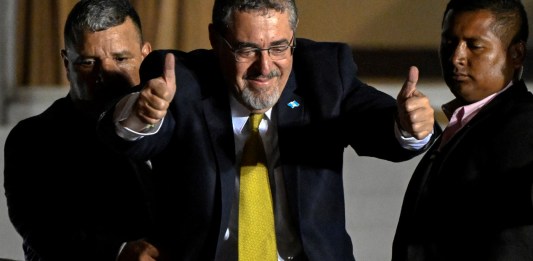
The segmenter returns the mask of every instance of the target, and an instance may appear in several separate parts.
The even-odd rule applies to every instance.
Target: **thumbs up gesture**
[[[412,66],[409,71],[408,77],[404,83],[397,97],[398,107],[398,122],[401,129],[409,133],[414,137],[419,140],[423,139],[433,131],[434,123],[434,110],[430,104],[429,99],[416,88],[416,85],[418,81],[419,74],[418,67]]]
[[[175,66],[175,58],[173,54],[169,53],[165,55],[165,62],[164,71],[162,76],[148,81],[141,91],[134,108],[133,113],[143,124],[150,125],[156,124],[164,117],[176,91]]]

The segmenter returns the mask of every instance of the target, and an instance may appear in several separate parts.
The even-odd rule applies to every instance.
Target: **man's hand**
[[[434,110],[430,104],[429,99],[415,88],[418,81],[419,74],[418,67],[412,66],[409,71],[409,75],[397,97],[398,105],[398,120],[400,125],[400,129],[409,133],[414,137],[419,140],[423,139],[433,131],[434,123]]]
[[[154,261],[159,260],[160,254],[158,249],[154,246],[146,241],[142,240],[127,242],[123,249],[119,254],[117,261]]]
[[[153,125],[159,122],[164,117],[176,91],[175,66],[175,59],[173,54],[167,53],[165,59],[165,63],[163,76],[148,81],[140,93],[133,110],[132,114],[140,120],[144,125]]]

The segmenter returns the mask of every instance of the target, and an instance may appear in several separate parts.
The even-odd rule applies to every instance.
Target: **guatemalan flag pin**
[[[292,101],[287,104],[290,108],[291,108],[293,109],[300,106],[300,104],[295,100]]]

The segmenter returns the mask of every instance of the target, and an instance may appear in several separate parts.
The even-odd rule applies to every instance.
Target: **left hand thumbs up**
[[[429,99],[416,88],[419,76],[419,72],[417,67],[414,66],[410,67],[408,76],[401,89],[397,97],[398,107],[398,122],[402,130],[408,132],[414,137],[419,140],[423,139],[433,131],[434,123],[434,110],[430,104]]]

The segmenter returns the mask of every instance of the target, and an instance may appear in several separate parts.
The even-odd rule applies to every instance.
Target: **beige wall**
[[[347,42],[356,47],[399,49],[428,48],[437,48],[439,43],[441,18],[447,2],[443,0],[329,0],[296,0],[300,14],[300,22],[298,32],[299,36],[318,40]],[[530,19],[530,27],[533,28],[533,0],[523,0]]]
[[[347,42],[355,46],[374,47],[385,47],[389,48],[414,46],[427,47],[436,46],[438,40],[441,14],[445,6],[445,1],[423,0],[374,0],[370,1],[342,0],[298,0],[301,24],[298,31],[298,35],[320,40],[329,40]]]

